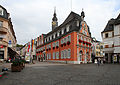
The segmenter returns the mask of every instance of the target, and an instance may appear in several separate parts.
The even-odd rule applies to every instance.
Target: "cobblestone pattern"
[[[120,65],[116,64],[117,65],[109,64],[105,64],[98,67],[96,64],[85,64],[77,65],[63,64],[49,63],[43,62],[45,63],[39,63],[30,65],[26,65],[26,68],[20,72],[9,72],[8,74],[4,75],[4,77],[0,79],[0,85],[120,85]]]

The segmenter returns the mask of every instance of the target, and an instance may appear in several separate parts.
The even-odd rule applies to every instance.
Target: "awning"
[[[9,47],[8,48],[8,53],[11,58],[13,58],[17,56],[19,56],[19,54],[17,52],[13,50]]]

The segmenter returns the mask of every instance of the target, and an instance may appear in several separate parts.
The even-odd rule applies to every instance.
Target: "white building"
[[[102,33],[102,38],[104,45],[104,49],[103,50],[105,54],[105,57],[104,57],[107,62],[109,63],[113,63],[117,62],[120,63],[120,13],[119,16],[115,19],[113,19],[113,18],[109,20],[103,32]]]

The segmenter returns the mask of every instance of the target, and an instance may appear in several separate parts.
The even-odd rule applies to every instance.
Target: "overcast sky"
[[[37,37],[43,33],[47,33],[52,30],[51,25],[54,9],[55,5],[57,14],[58,22],[59,25],[65,20],[70,13],[71,11],[71,0],[0,0],[0,4],[5,7],[10,14],[13,23],[14,29],[17,39],[17,43],[20,44],[24,44],[31,40],[32,39]],[[72,11],[77,12],[75,13],[81,14],[82,8],[84,9],[85,15],[85,20],[89,26],[93,38],[95,36],[97,40],[102,40],[101,37],[101,31],[103,31],[109,19],[114,18],[116,18],[120,12],[120,0],[72,0]]]

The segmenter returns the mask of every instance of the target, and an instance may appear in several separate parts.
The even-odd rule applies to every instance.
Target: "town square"
[[[103,0],[102,1],[96,0],[87,0],[83,1],[71,0],[64,0],[58,1],[53,0],[49,1],[39,0],[34,1],[30,0],[12,1],[6,0],[2,0],[0,3],[0,85],[119,85],[120,83],[119,79],[120,79],[119,69],[120,61],[120,0],[107,0],[109,1]]]

